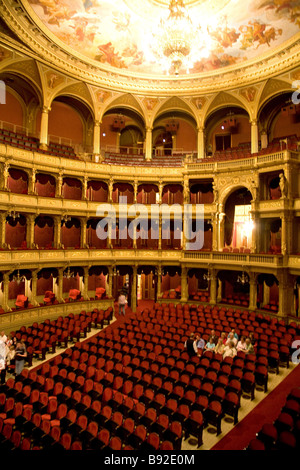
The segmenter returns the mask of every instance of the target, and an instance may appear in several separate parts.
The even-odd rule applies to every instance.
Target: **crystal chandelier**
[[[14,275],[13,277],[13,281],[17,283],[18,286],[20,283],[25,281],[26,279],[27,278],[23,275],[20,275],[20,273],[18,269],[17,271],[17,275]]]
[[[183,0],[171,0],[169,6],[169,15],[167,19],[161,19],[156,31],[152,34],[152,48],[155,54],[159,59],[164,69],[168,72],[178,75],[181,68],[183,68],[188,72],[196,60],[200,59],[199,50],[207,51],[209,39],[209,35],[204,35],[200,26],[194,24],[188,14]]]
[[[249,282],[249,279],[247,275],[246,276],[244,270],[242,273],[242,276],[238,276],[237,278],[237,282],[243,285],[244,285]]]

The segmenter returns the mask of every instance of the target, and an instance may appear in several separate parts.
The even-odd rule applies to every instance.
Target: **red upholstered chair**
[[[45,296],[43,300],[45,305],[49,305],[54,303],[53,302],[55,301],[55,294],[51,291],[46,291],[45,294]]]
[[[15,304],[17,309],[20,308],[27,308],[28,306],[28,297],[24,295],[18,295],[16,300],[16,304]]]
[[[80,290],[76,289],[70,289],[69,294],[69,300],[71,301],[75,301],[81,298],[81,294]]]
[[[99,300],[104,297],[105,292],[105,288],[101,287],[97,287],[95,292],[95,296],[96,300]]]

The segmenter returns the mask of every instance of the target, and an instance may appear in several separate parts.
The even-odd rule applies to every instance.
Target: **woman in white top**
[[[245,336],[242,336],[240,340],[239,342],[238,340],[237,347],[237,351],[241,351],[245,352],[247,351],[247,347],[246,340]]]

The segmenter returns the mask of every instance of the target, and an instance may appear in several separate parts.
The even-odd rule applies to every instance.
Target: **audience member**
[[[246,352],[247,349],[246,340],[245,336],[242,336],[240,340],[240,342],[239,340],[236,347],[237,351],[241,351]]]
[[[187,352],[189,355],[191,357],[195,355],[200,355],[198,352],[197,344],[194,333],[191,333],[190,336],[185,342],[184,346],[187,351]]]
[[[254,346],[253,345],[251,341],[250,337],[247,337],[245,343],[246,341],[246,354],[255,354]]]
[[[211,338],[211,342],[215,344],[216,345],[217,343],[219,338],[218,337],[215,333],[215,330],[213,329],[212,328],[210,336]]]
[[[23,340],[17,342],[15,353],[15,372],[16,376],[19,375],[22,371],[24,367],[25,363],[25,358],[27,357],[27,353],[25,344]]]
[[[236,329],[235,331],[234,327],[228,335],[228,337],[229,339],[229,335],[232,333],[234,338],[235,338],[237,342],[239,338],[237,332],[236,334]]]
[[[227,345],[231,342],[233,342],[234,346],[236,347],[238,341],[235,337],[233,332],[231,331],[228,335],[228,336],[227,340],[225,344]]]
[[[227,337],[225,332],[222,332],[220,337],[221,337],[223,343],[225,346],[227,339]]]
[[[6,340],[7,338],[3,331],[2,333],[1,331],[0,338],[0,376],[1,384],[3,384],[5,383],[6,371],[6,357],[7,353]]]
[[[118,299],[119,310],[119,314],[121,314],[125,315],[126,298],[124,294],[121,292]]]
[[[235,347],[234,342],[230,340],[226,345],[224,349],[223,358],[223,359],[227,357],[232,357],[232,358],[236,356],[237,352],[236,348]]]
[[[214,350],[215,346],[215,342],[214,344],[213,339],[212,337],[209,337],[208,341],[205,346],[205,350]]]
[[[205,346],[205,342],[203,338],[201,338],[200,334],[196,334],[195,338],[196,342],[197,349],[200,354],[202,353]]]
[[[220,354],[222,354],[222,356],[224,351],[225,345],[225,343],[224,343],[222,338],[220,337],[218,340],[218,341],[214,349],[214,352]]]

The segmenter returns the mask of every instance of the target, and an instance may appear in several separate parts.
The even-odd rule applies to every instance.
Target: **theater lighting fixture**
[[[238,276],[237,281],[239,283],[243,285],[249,282],[249,279],[247,275],[246,276],[244,271],[243,271],[241,276]]]
[[[26,280],[25,276],[21,276],[19,271],[18,269],[16,277],[14,274],[13,279],[13,281],[17,283],[18,286],[20,283],[25,281]]]

